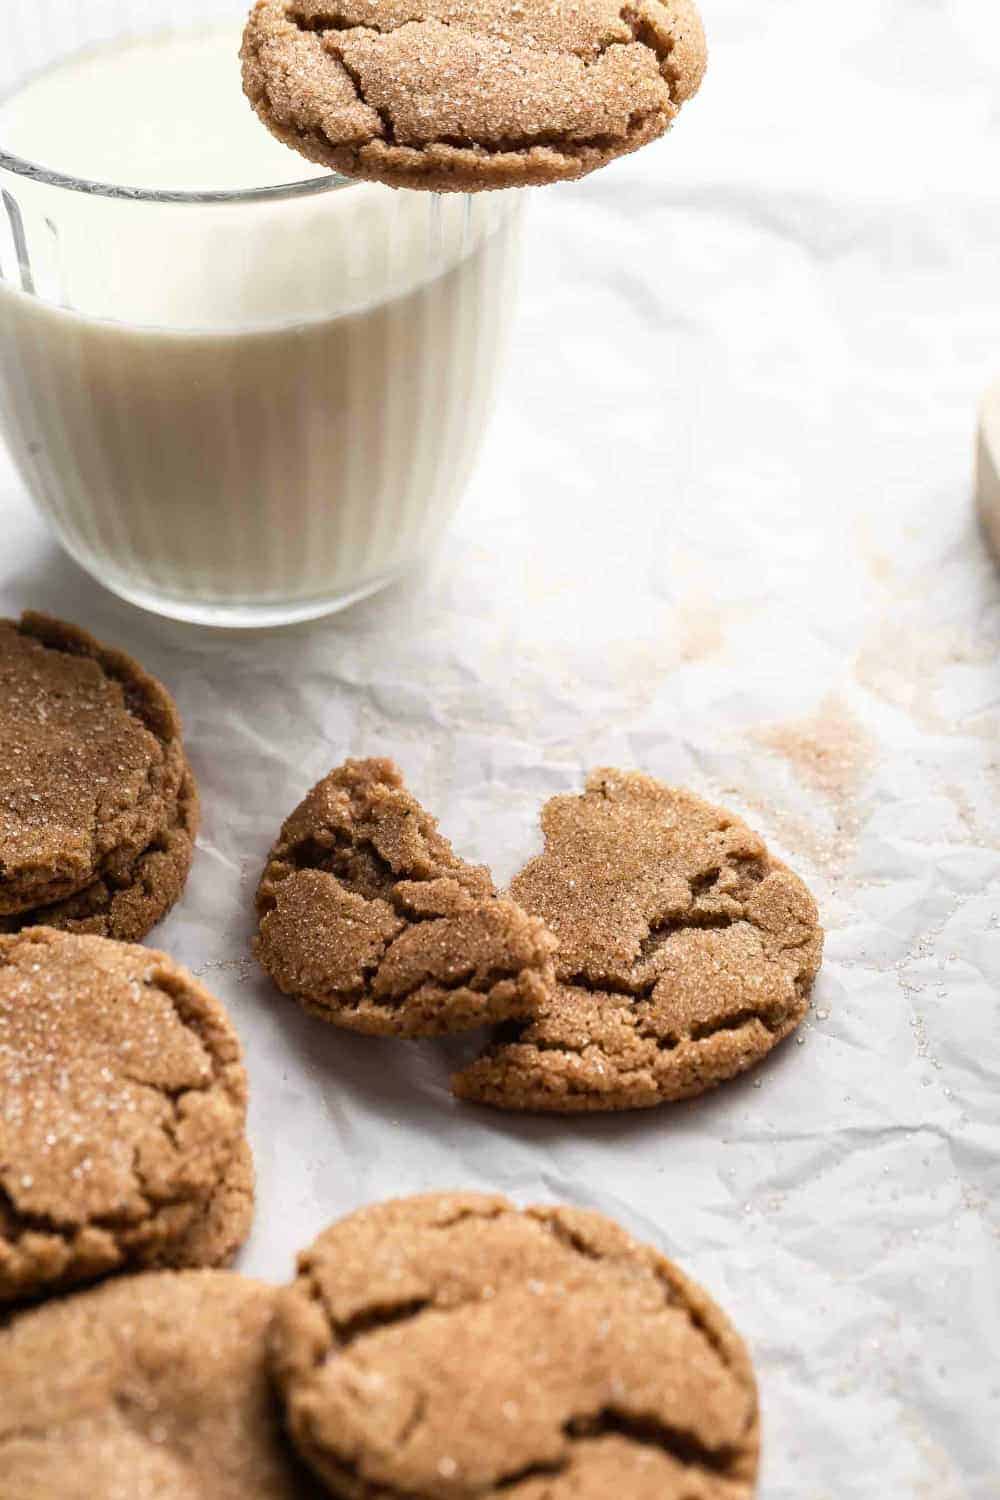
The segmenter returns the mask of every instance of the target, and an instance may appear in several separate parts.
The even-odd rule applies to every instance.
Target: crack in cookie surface
[[[314,4],[309,0],[260,0],[248,21],[243,47],[244,89],[271,132],[310,158],[351,175],[373,177],[392,184],[464,191],[577,176],[662,134],[699,85],[704,67],[704,36],[691,0],[645,0],[622,7],[608,0],[550,4],[542,0],[503,0],[502,4],[476,5],[470,0],[347,0]]]
[[[542,813],[546,850],[514,880],[510,891],[526,909],[542,917],[559,941],[556,983],[538,1015],[522,1025],[501,1028],[484,1054],[452,1080],[457,1096],[504,1107],[566,1112],[644,1107],[697,1094],[745,1070],[794,1030],[807,1012],[809,992],[820,962],[822,939],[815,903],[803,883],[769,854],[760,838],[733,816],[689,794],[635,773],[599,771],[590,776],[584,796],[554,798]]]
[[[145,949],[38,928],[0,941],[0,1302],[86,1280],[127,1263],[144,1264],[169,1255],[190,1230],[222,1182],[242,1140],[247,1091],[238,1042],[219,1004],[163,955]]]
[[[538,1495],[599,1496],[601,1483],[650,1470],[639,1496],[750,1496],[757,1460],[757,1409],[752,1369],[739,1337],[715,1305],[674,1266],[603,1217],[584,1210],[545,1207],[520,1211],[504,1199],[470,1194],[400,1200],[366,1209],[330,1229],[300,1259],[298,1280],[281,1297],[276,1321],[275,1366],[298,1447],[338,1495],[453,1500],[496,1494],[529,1495],[544,1476]]]
[[[186,769],[176,708],[163,687],[125,654],[105,647],[74,626],[29,611],[19,622],[0,621],[0,915],[11,915],[68,897],[134,859],[170,822]]]
[[[284,824],[258,887],[259,932],[254,947],[258,959],[280,989],[319,1016],[355,1030],[404,1036],[435,1035],[534,1012],[552,982],[552,940],[539,919],[527,916],[516,903],[497,896],[487,871],[460,860],[431,819],[405,788],[399,770],[388,760],[348,761],[317,784]]]
[[[186,767],[169,824],[139,853],[130,859],[120,856],[107,864],[98,878],[74,894],[56,902],[12,915],[0,916],[0,933],[14,933],[30,927],[43,925],[74,933],[96,935],[129,942],[140,942],[180,898],[192,863],[200,818],[199,796],[192,773]]]

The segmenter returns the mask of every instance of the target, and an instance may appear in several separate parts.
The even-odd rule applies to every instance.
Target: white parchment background
[[[0,613],[46,607],[133,651],[177,693],[204,796],[205,825],[186,898],[153,939],[202,974],[232,1009],[248,1051],[260,1211],[242,1266],[284,1280],[296,1249],[336,1215],[383,1195],[463,1184],[600,1206],[662,1246],[717,1295],[750,1341],[761,1377],[765,1420],[764,1500],[980,1500],[1000,1494],[998,999],[1000,972],[1000,587],[970,510],[975,402],[1000,369],[1000,18],[994,0],[705,0],[714,57],[708,84],[669,140],[578,185],[535,194],[509,373],[479,471],[440,559],[407,585],[322,625],[253,638],[172,626],[118,603],[61,557],[7,467],[0,467]],[[741,809],[815,886],[830,936],[809,1026],[755,1075],[691,1105],[596,1121],[526,1119],[461,1108],[449,1098],[445,1050],[356,1040],[305,1018],[268,988],[247,960],[251,890],[278,822],[315,778],[346,754],[392,753],[461,851],[508,877],[536,847],[537,806],[597,763],[639,766]]]

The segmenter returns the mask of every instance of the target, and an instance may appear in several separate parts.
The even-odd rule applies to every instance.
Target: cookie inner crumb
[[[551,941],[540,922],[496,894],[487,870],[461,862],[430,818],[406,790],[397,769],[387,761],[351,761],[320,782],[287,821],[257,891],[261,923],[255,951],[279,987],[339,1019],[362,1021],[363,1027],[445,1029],[532,1010],[551,971]]]

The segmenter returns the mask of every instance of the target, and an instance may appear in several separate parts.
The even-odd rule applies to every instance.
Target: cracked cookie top
[[[278,1298],[273,1357],[294,1442],[334,1494],[356,1500],[469,1500],[501,1494],[515,1500],[746,1500],[754,1490],[759,1440],[755,1383],[744,1345],[720,1310],[670,1262],[597,1213],[565,1207],[518,1209],[502,1197],[434,1194],[370,1206],[330,1228],[300,1257],[297,1281]]]
[[[534,1011],[552,980],[552,940],[541,921],[496,895],[487,869],[464,863],[405,787],[399,770],[387,759],[349,760],[318,783],[285,823],[270,856],[256,895],[260,926],[255,945],[256,956],[280,989],[316,1014],[345,1027],[374,1034],[405,1036],[438,1035]]]
[[[167,827],[174,814],[185,767],[177,710],[165,689],[124,653],[105,648],[77,627],[30,612],[18,623],[0,620],[0,915],[17,913],[70,896],[100,878],[109,864],[134,857]]]
[[[576,178],[662,135],[700,84],[705,65],[705,34],[691,0],[479,0],[258,0],[246,27],[242,55],[245,93],[271,132],[308,158],[349,175],[435,191],[471,191]]]
[[[104,939],[37,928],[0,939],[0,1303],[94,1277],[129,1264],[147,1264],[169,1258],[199,1220],[223,1181],[243,1138],[246,1085],[238,1041],[220,1004],[162,953]]]
[[[130,942],[140,942],[182,895],[191,865],[200,818],[200,802],[194,777],[186,763],[170,821],[138,855],[126,851],[106,861],[99,878],[67,898],[12,915],[0,915],[0,933],[13,933],[29,926],[48,926],[75,933],[97,935]]]
[[[641,1107],[702,1092],[750,1066],[793,1030],[805,1015],[823,944],[815,902],[801,880],[770,856],[762,840],[734,815],[642,774],[600,769],[590,776],[583,796],[560,796],[549,801],[541,817],[546,849],[513,880],[511,893],[525,909],[543,918],[558,940],[556,968],[558,980],[536,1018],[523,1026],[502,1028],[484,1055],[454,1079],[458,1096],[512,1108],[571,1111]]]
[[[127,1276],[21,1314],[0,1335],[0,1500],[153,1500],[306,1500],[315,1490],[281,1433],[279,1410],[268,1373],[267,1347],[275,1296],[272,1288],[229,1272],[189,1271]]]

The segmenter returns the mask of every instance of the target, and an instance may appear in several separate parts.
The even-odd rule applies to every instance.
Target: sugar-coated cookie
[[[497,896],[487,870],[463,862],[404,785],[400,773],[390,760],[349,760],[318,783],[286,821],[268,860],[257,894],[259,932],[254,946],[257,957],[279,988],[317,1015],[347,1028],[378,1035],[429,1036],[471,1028],[491,1021],[533,1013],[552,983],[552,940],[539,919],[527,916],[515,903]]]
[[[351,176],[376,179],[394,186],[465,192],[574,179],[662,135],[701,83],[706,57],[704,32],[693,0],[637,0],[623,7],[609,0],[333,0],[258,0],[246,27],[242,54],[244,90],[262,120],[276,136],[308,158]]]
[[[130,1275],[19,1314],[0,1334],[0,1500],[302,1500],[314,1495],[314,1488],[283,1435],[279,1405],[269,1376],[267,1350],[275,1297],[274,1289],[234,1274],[213,1270]]]
[[[518,1208],[503,1198],[468,1193],[426,1195],[367,1207],[330,1228],[300,1257],[297,1280],[279,1297],[274,1334],[275,1373],[285,1398],[289,1431],[297,1447],[334,1495],[350,1500],[487,1500],[745,1500],[752,1494],[758,1461],[759,1435],[755,1380],[744,1344],[714,1302],[670,1262],[598,1213],[567,1207]]]
[[[93,936],[76,936],[41,927],[0,938],[0,1302],[26,1298],[132,1266],[227,1258],[237,1208],[225,1198],[245,1147],[246,1081],[239,1042],[222,1007],[199,983],[162,953]]]
[[[18,622],[0,621],[0,931],[40,922],[134,941],[144,936],[181,894],[190,864],[198,822],[198,792],[183,750],[178,712],[167,690],[124,653],[105,647],[77,627],[31,612]]]
[[[734,815],[639,773],[599,770],[590,777],[584,795],[555,797],[542,811],[545,851],[512,881],[511,893],[525,909],[543,918],[558,940],[557,982],[534,1020],[502,1028],[484,1054],[452,1080],[458,1097],[512,1109],[570,1112],[636,1108],[696,1095],[747,1069],[791,1033],[804,1017],[823,948],[816,905],[802,881],[769,854],[762,840]]]

